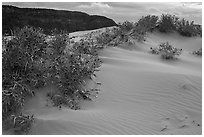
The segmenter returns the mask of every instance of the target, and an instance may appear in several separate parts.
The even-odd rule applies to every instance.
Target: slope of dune
[[[202,46],[201,38],[186,38],[179,36],[176,34],[164,35],[156,32],[148,36],[147,41],[141,44],[137,42],[134,46],[138,47],[141,50],[129,50],[117,47],[109,47],[103,50],[99,53],[103,63],[95,79],[103,84],[99,87],[101,90],[97,98],[92,101],[81,101],[81,109],[76,111],[65,108],[60,109],[52,107],[46,99],[46,92],[56,89],[52,86],[39,90],[36,95],[36,96],[27,102],[24,109],[24,113],[31,113],[35,115],[36,119],[31,131],[30,134],[77,134],[81,135],[86,134],[202,134],[202,58],[191,55],[189,52],[196,50]],[[148,54],[149,47],[156,46],[161,42],[165,42],[168,40],[173,46],[185,49],[183,53],[178,60],[168,62],[163,60],[157,55]],[[91,81],[90,86],[94,85]]]

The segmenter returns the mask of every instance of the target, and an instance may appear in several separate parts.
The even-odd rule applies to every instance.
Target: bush
[[[84,84],[87,79],[91,79],[96,76],[94,73],[100,67],[101,61],[99,58],[97,53],[98,47],[93,41],[87,40],[82,40],[79,42],[69,46],[69,41],[68,34],[64,33],[56,34],[52,36],[50,40],[46,40],[46,36],[43,34],[41,29],[37,29],[30,27],[24,27],[23,29],[19,30],[11,40],[7,42],[3,41],[3,45],[4,49],[2,55],[2,88],[3,86],[2,95],[2,116],[4,125],[13,119],[18,123],[14,123],[19,130],[20,131],[25,131],[26,127],[30,127],[30,123],[33,121],[33,117],[27,116],[20,114],[25,100],[27,96],[31,96],[35,95],[33,89],[46,86],[46,84],[51,82],[58,87],[58,91],[53,93],[49,96],[52,100],[55,106],[59,106],[64,105],[68,106],[72,109],[79,109],[79,103],[80,99],[87,99],[91,100],[94,95],[91,94],[99,91],[96,89],[91,89],[89,90],[84,88]]]
[[[79,102],[82,99],[87,99],[91,100],[91,91],[83,88],[83,84],[87,78],[92,78],[90,77],[95,76],[94,72],[97,71],[97,68],[100,67],[101,62],[98,56],[97,49],[98,51],[98,46],[92,41],[88,39],[86,40],[80,40],[80,41],[73,44],[74,45],[69,45],[66,35],[62,35],[58,36],[52,40],[53,45],[49,47],[53,48],[52,51],[54,51],[50,58],[50,67],[49,72],[51,76],[52,81],[54,81],[58,87],[58,91],[54,93],[50,93],[49,96],[53,102],[54,106],[59,106],[64,105],[76,110],[80,109]],[[68,47],[67,49],[65,48]]]
[[[134,24],[132,22],[126,21],[124,22],[120,25],[119,26],[122,32],[126,33],[132,30],[134,26]]]
[[[176,24],[179,18],[174,15],[164,14],[163,13],[158,23],[159,31],[162,32],[166,32],[164,33],[170,32],[176,30]]]
[[[202,48],[198,49],[200,50],[194,51],[193,52],[194,55],[202,56]]]
[[[194,25],[194,22],[193,21],[190,23],[184,19],[180,20],[182,21],[178,21],[177,26],[177,30],[181,35],[190,37],[200,35],[201,33],[198,27]]]
[[[97,41],[98,48],[103,48],[107,46],[116,46],[124,41],[125,32],[123,32],[121,28],[114,28],[112,29],[106,29],[106,31],[100,34],[96,37],[96,43]]]
[[[144,26],[138,25],[136,26],[132,29],[132,30],[129,35],[134,39],[135,39],[140,42],[143,41],[145,41],[145,37],[147,33],[147,30]]]
[[[146,31],[152,32],[155,28],[157,26],[158,16],[152,15],[148,15],[144,17],[143,17],[138,21],[137,25],[140,26],[142,26],[145,30],[146,28]]]
[[[181,53],[182,49],[178,49],[174,47],[167,42],[165,43],[161,43],[158,48],[152,48],[151,46],[150,50],[151,48],[151,53],[156,54],[160,54],[163,59],[173,59],[176,57],[174,56],[179,56]]]
[[[44,82],[42,77],[43,71],[39,69],[39,65],[42,65],[41,61],[44,57],[47,45],[44,34],[43,35],[42,30],[33,28],[27,26],[16,32],[11,40],[5,43],[4,48],[2,55],[2,90],[2,113],[3,123],[7,123],[11,118],[12,115],[16,116],[19,115],[24,104],[25,98],[28,96],[33,96],[35,92],[31,89]]]
[[[28,133],[34,121],[34,115],[28,116],[30,115],[24,115],[20,114],[19,116],[12,115],[12,118],[14,130],[17,134]]]

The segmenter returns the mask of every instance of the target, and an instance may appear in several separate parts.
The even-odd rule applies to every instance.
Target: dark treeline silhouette
[[[64,30],[70,32],[71,32],[96,29],[104,27],[117,26],[117,25],[113,20],[103,16],[93,15],[89,15],[85,13],[76,11],[55,10],[51,9],[47,9],[27,8],[20,8],[13,6],[6,5],[2,5],[2,28],[3,34],[7,34],[10,35],[15,28],[21,28],[28,25],[42,28],[46,34],[50,34],[52,29],[53,30],[55,29],[59,31]]]

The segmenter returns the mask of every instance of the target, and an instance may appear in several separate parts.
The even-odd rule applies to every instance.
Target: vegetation
[[[142,17],[139,21],[134,23],[126,21],[121,24],[117,25],[114,21],[106,17],[93,15],[91,16],[85,13],[72,11],[55,10],[49,9],[22,8],[12,6],[4,5],[2,7],[2,26],[3,34],[11,35],[16,28],[22,28],[28,25],[38,28],[39,27],[43,29],[45,34],[51,34],[52,30],[56,30],[58,33],[62,30],[66,30],[67,32],[71,32],[85,30],[91,30],[100,28],[104,27],[117,26],[121,29],[121,31],[125,33],[124,35],[130,32],[134,34],[133,37],[141,41],[145,40],[143,38],[147,32],[151,32],[156,29],[162,32],[166,33],[174,31],[178,31],[181,35],[190,37],[193,36],[202,36],[202,29],[200,25],[197,25],[192,22],[187,21],[184,19],[180,19],[174,15],[166,14],[162,14],[161,17],[153,15],[149,15]]]
[[[174,56],[179,56],[181,53],[182,49],[179,49],[174,47],[167,42],[165,43],[161,43],[158,48],[152,48],[151,46],[150,50],[151,48],[151,53],[154,54],[160,54],[163,59],[173,59],[176,57]]]
[[[165,33],[174,31],[175,29],[176,31],[176,24],[179,18],[174,15],[166,14],[162,14],[160,19],[158,23],[158,27],[160,32],[165,32]]]
[[[16,27],[17,28],[22,28],[25,26],[29,25],[37,28],[39,27],[43,29],[45,34],[50,34],[51,30],[55,29],[59,31],[61,30],[65,30],[69,32],[79,31],[86,30],[91,30],[100,28],[113,26],[117,26],[117,24],[111,19],[107,18],[103,16],[93,15],[89,15],[85,13],[81,12],[73,11],[58,10],[48,9],[26,8],[20,8],[12,6],[4,5],[2,5],[2,28],[3,34],[7,33],[5,34],[11,35],[12,31],[14,31]]]
[[[68,31],[71,30],[63,30],[66,25],[60,28],[61,24],[57,27],[50,27],[49,24],[45,30],[49,28],[49,32],[50,36],[46,35],[41,28],[35,28],[31,26],[23,26],[19,25],[20,29],[12,30],[16,26],[10,24],[12,35],[9,40],[4,37],[3,36],[2,43],[2,115],[3,127],[14,128],[17,133],[28,132],[34,120],[34,115],[24,115],[21,111],[24,105],[25,99],[29,96],[35,96],[35,89],[47,86],[51,83],[57,86],[57,91],[48,93],[47,95],[52,101],[54,106],[67,106],[75,110],[81,109],[79,103],[81,99],[93,100],[100,90],[96,88],[86,88],[86,81],[91,80],[96,76],[95,72],[98,71],[102,62],[99,58],[98,54],[98,50],[107,46],[117,46],[123,43],[130,44],[134,44],[135,39],[140,42],[145,41],[146,34],[158,28],[162,32],[178,31],[181,35],[190,37],[199,35],[202,36],[202,30],[201,26],[190,23],[184,19],[180,20],[176,16],[167,14],[162,14],[160,21],[158,16],[150,15],[143,17],[137,22],[134,23],[126,21],[123,23],[112,29],[107,29],[102,33],[95,37],[92,37],[91,34],[86,38],[79,41],[70,43]],[[151,48],[151,54],[159,54],[164,59],[173,59],[181,54],[182,50],[174,47],[167,42],[165,43],[161,43],[158,48]],[[53,10],[31,9],[23,9],[33,16],[40,16],[39,20],[47,16],[47,13],[41,11],[48,11],[57,17],[60,16]],[[18,10],[13,7],[6,7],[5,11],[12,12],[7,15],[15,20],[19,20],[18,16],[14,16],[13,11]],[[194,51],[193,54],[202,56],[202,47],[198,51]],[[67,14],[63,11],[63,20]],[[38,15],[35,11],[43,12]],[[100,85],[100,82],[95,82],[96,84]],[[38,25],[44,23],[40,22]],[[21,13],[19,10],[17,13]]]
[[[152,15],[148,15],[144,17],[142,17],[139,21],[134,23],[127,21],[124,22],[119,24],[117,28],[111,29],[113,30],[108,29],[96,38],[98,43],[101,47],[102,48],[105,46],[116,46],[125,42],[125,43],[134,44],[134,40],[141,42],[146,40],[145,38],[148,32],[152,32],[156,29],[157,29],[162,32],[166,33],[176,31],[178,31],[181,35],[190,37],[193,36],[202,36],[202,29],[200,25],[196,25],[192,23],[194,22],[189,23],[189,21],[184,20],[186,19],[179,20],[179,18],[174,15],[166,14],[162,14],[160,20],[158,16]],[[153,49],[152,53],[153,52],[157,53],[157,51]]]
[[[58,88],[56,92],[48,94],[55,106],[59,106],[64,105],[68,106],[72,109],[79,109],[79,99],[87,99],[91,100],[93,97],[93,93],[98,93],[99,89],[85,89],[86,81],[87,79],[91,79],[96,76],[95,71],[100,71],[96,68],[100,67],[101,62],[97,54],[97,45],[91,41],[87,40],[82,40],[79,42],[69,46],[69,38],[67,33],[63,33],[54,35],[51,40],[47,40],[46,36],[41,29],[37,29],[32,27],[26,26],[15,33],[12,39],[8,41],[3,40],[4,48],[2,55],[2,85],[3,89],[2,94],[2,115],[4,128],[5,126],[12,121],[15,129],[23,132],[29,128],[32,122],[34,117],[21,114],[21,110],[24,104],[25,99],[29,96],[34,96],[35,94],[34,90],[37,88],[47,86],[51,82],[55,84]]]
[[[158,19],[159,19],[159,17],[154,15],[149,15],[145,16],[144,18],[144,16],[138,21],[137,26],[139,26],[143,28],[146,32],[151,32],[156,28]]]
[[[158,27],[160,32],[166,32],[164,33],[175,31],[179,32],[181,35],[189,37],[196,36],[202,36],[202,29],[200,25],[196,25],[195,26],[194,21],[190,22],[184,19],[185,18],[181,19],[180,19],[174,15],[164,14],[162,14],[161,18],[158,23]]]
[[[75,110],[80,108],[79,104],[79,100],[82,99],[87,99],[92,100],[92,96],[91,92],[98,91],[98,89],[94,89],[90,90],[86,89],[83,89],[83,87],[86,83],[85,81],[87,78],[90,79],[95,76],[94,72],[99,70],[96,68],[100,67],[101,62],[97,54],[97,45],[95,45],[89,41],[85,40],[81,40],[81,41],[76,43],[70,47],[66,51],[65,48],[67,46],[62,46],[57,49],[52,51],[65,51],[63,52],[55,52],[55,53],[51,61],[53,66],[51,70],[52,78],[55,79],[58,88],[58,92],[48,94],[48,96],[52,99],[55,106],[66,105]],[[61,35],[58,39],[53,40],[58,43],[63,43],[60,45],[66,45],[65,38]],[[54,44],[53,47],[57,47]]]
[[[194,55],[202,56],[202,48],[198,49],[200,50],[194,51],[193,52]]]
[[[188,21],[184,19],[183,19],[179,21],[178,20],[177,26],[177,30],[181,35],[190,37],[200,35],[200,36],[202,35],[202,31],[200,27],[196,25],[195,26],[193,21],[191,22]]]
[[[45,54],[45,51],[47,44],[45,40],[45,35],[43,35],[41,29],[35,29],[31,27],[25,27],[15,34],[15,36],[11,40],[4,43],[4,48],[2,55],[2,90],[3,88],[2,95],[2,113],[3,123],[7,123],[8,120],[10,120],[12,115],[19,117],[22,108],[24,104],[25,98],[28,96],[34,96],[33,88],[41,86],[44,84],[42,76],[43,72],[40,68],[42,64],[42,60]]]

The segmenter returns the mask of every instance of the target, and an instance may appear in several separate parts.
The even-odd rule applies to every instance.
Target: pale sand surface
[[[142,44],[136,42],[133,49],[129,50],[125,48],[117,47],[110,47],[100,51],[100,56],[103,61],[103,63],[97,75],[96,81],[98,81],[103,84],[99,87],[101,90],[97,98],[92,101],[81,101],[81,110],[72,110],[64,108],[60,110],[47,105],[46,96],[46,92],[56,89],[50,86],[37,92],[36,96],[34,97],[26,103],[24,112],[34,114],[36,118],[35,122],[31,130],[30,134],[110,134],[202,134],[202,58],[188,53],[200,48],[202,46],[202,42],[201,38],[187,38],[174,34],[164,35],[156,32],[149,35],[146,41]],[[174,47],[183,48],[184,51],[178,60],[168,62],[161,59],[160,56],[148,53],[150,46],[157,46],[160,42],[165,42],[168,40]],[[90,86],[94,86],[94,84],[90,82]]]

